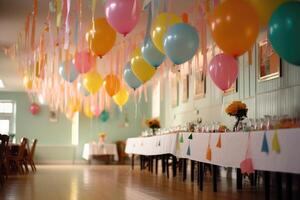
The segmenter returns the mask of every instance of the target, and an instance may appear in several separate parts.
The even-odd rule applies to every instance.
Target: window
[[[15,103],[14,101],[5,100],[1,100],[3,101],[0,101],[0,134],[5,134],[9,135],[10,134],[15,134],[15,112],[16,108]]]

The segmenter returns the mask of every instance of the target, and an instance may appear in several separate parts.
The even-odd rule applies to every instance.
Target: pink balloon
[[[92,112],[94,116],[98,117],[99,116],[101,112],[99,106],[95,105],[92,105],[91,108],[91,112]]]
[[[107,0],[105,6],[105,12],[108,23],[118,32],[124,35],[125,36],[130,32],[131,32],[138,22],[139,18],[140,18],[141,6],[140,0]]]
[[[224,54],[217,54],[211,61],[209,65],[209,72],[210,76],[213,81],[220,89],[224,91],[230,88],[232,85],[236,80],[238,76],[238,64],[234,57],[230,55]]]
[[[33,102],[30,106],[30,111],[33,115],[37,115],[38,114],[40,110],[40,106],[38,104],[34,103]]]
[[[82,52],[77,52],[75,55],[75,66],[78,72],[81,73],[87,73],[92,67],[93,61],[93,57],[89,52],[85,51],[80,51]]]

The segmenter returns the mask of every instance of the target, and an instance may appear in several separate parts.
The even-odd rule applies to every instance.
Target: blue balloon
[[[151,39],[152,38],[147,38],[147,40],[146,42],[141,48],[142,55],[145,60],[151,65],[156,68],[160,66],[165,59],[165,55],[160,52],[154,45]]]
[[[103,110],[100,115],[100,117],[99,117],[102,122],[106,122],[109,118],[109,112],[108,112],[105,110]]]
[[[178,65],[183,63],[189,60],[193,57],[197,50],[199,46],[199,38],[197,30],[193,27],[185,23],[179,23],[170,27],[166,34],[164,38],[164,49],[166,53],[166,54],[174,64]]]
[[[127,62],[124,69],[124,74],[123,72],[124,79],[128,86],[134,89],[136,89],[142,84],[138,78],[134,75],[131,69],[131,63],[129,62]]]
[[[77,79],[78,75],[78,73],[73,62],[71,61],[66,61],[62,63],[61,63],[59,67],[59,73],[61,77],[65,80],[69,82],[72,82]],[[67,73],[67,67],[69,67],[69,71]]]
[[[269,39],[274,49],[283,59],[292,64],[300,66],[300,1],[292,1],[283,4],[276,9],[273,13],[269,22]]]

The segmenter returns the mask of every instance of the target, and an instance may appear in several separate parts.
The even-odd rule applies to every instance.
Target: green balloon
[[[103,112],[99,115],[101,116],[99,117],[102,122],[106,122],[109,118],[109,112],[108,112],[104,110],[105,111],[101,111]]]
[[[292,64],[300,66],[300,1],[292,1],[283,4],[277,9],[274,12],[269,22],[269,39],[271,43],[273,48],[283,59]]]

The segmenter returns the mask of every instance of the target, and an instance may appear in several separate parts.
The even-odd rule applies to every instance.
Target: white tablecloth
[[[188,139],[191,133],[182,133],[148,137],[130,138],[127,141],[125,153],[144,155],[157,155],[170,153],[180,158],[186,158],[197,161],[214,164],[227,167],[239,167],[241,162],[245,159],[249,135],[249,133],[240,132],[236,133],[192,133],[192,138],[193,139]],[[272,149],[272,142],[275,131],[269,131],[266,133],[269,153],[263,152],[261,150],[263,140],[264,132],[260,131],[250,133],[250,141],[249,154],[253,162],[253,166],[256,170],[260,170],[284,172],[295,173],[300,174],[300,129],[285,129],[281,130],[278,130],[278,139],[280,147],[280,153],[277,152]],[[211,136],[210,145],[212,152],[212,157],[211,161],[206,159],[206,155],[209,138]],[[221,148],[216,147],[217,142],[220,134],[221,134]],[[188,156],[188,148],[190,145],[190,152]],[[183,137],[183,141],[179,142],[181,137]]]
[[[84,144],[84,145],[82,157],[86,160],[90,160],[91,156],[96,155],[113,155],[115,161],[118,161],[119,158],[118,157],[117,147],[116,144],[107,144],[91,143],[88,143]]]

